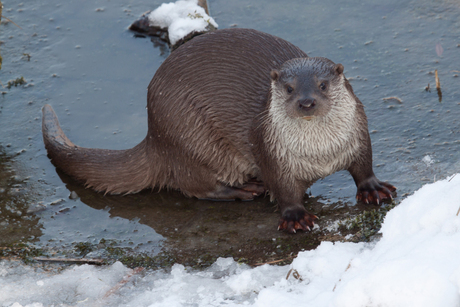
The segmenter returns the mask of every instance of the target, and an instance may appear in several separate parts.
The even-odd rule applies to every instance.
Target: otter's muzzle
[[[303,110],[308,111],[312,109],[316,106],[316,100],[314,99],[305,99],[303,100],[299,100],[299,108]]]
[[[306,120],[310,120],[314,117],[315,109],[317,103],[315,99],[304,99],[302,100],[298,100],[298,106],[299,110],[303,116],[301,117]]]

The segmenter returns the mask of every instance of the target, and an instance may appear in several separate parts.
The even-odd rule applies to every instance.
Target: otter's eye
[[[325,91],[327,88],[327,84],[324,82],[322,82],[319,87],[322,91]]]
[[[291,94],[294,90],[291,86],[287,86],[287,88],[286,88],[288,93]]]

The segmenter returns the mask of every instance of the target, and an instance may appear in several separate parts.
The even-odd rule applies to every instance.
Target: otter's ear
[[[278,70],[272,70],[270,73],[271,78],[273,81],[277,81],[279,80],[279,76],[280,74]]]
[[[344,66],[343,65],[339,63],[340,64],[336,64],[334,68],[335,72],[339,75],[343,73],[344,69]]]

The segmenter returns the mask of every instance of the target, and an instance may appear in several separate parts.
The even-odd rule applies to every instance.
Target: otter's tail
[[[146,139],[132,149],[122,150],[95,149],[78,147],[67,138],[60,127],[56,114],[50,105],[45,105],[42,110],[43,115],[42,124],[42,130],[44,142],[50,158],[54,165],[76,179],[85,183],[86,187],[90,187],[97,191],[113,194],[122,194],[134,193],[151,186],[150,166],[147,152]]]

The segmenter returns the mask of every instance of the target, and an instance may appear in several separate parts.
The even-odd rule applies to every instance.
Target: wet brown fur
[[[307,56],[302,50],[283,40],[257,31],[233,29],[220,31],[200,36],[182,46],[168,57],[157,71],[148,87],[148,135],[136,148],[125,151],[117,151],[81,148],[68,141],[66,146],[61,147],[58,142],[52,142],[53,134],[47,133],[48,118],[45,113],[43,126],[45,143],[50,157],[55,165],[95,190],[113,194],[134,193],[146,188],[167,187],[180,190],[188,196],[206,197],[206,192],[215,188],[217,181],[229,185],[242,184],[250,178],[257,177],[259,170],[251,151],[249,135],[254,118],[264,110],[270,85],[270,71],[292,58]]]
[[[113,194],[134,193],[147,188],[170,188],[180,190],[188,196],[215,199],[251,199],[265,188],[277,199],[283,216],[294,214],[294,220],[301,219],[304,212],[302,198],[306,187],[319,177],[296,174],[286,174],[277,159],[267,142],[268,121],[264,121],[269,111],[271,96],[271,70],[281,68],[286,61],[297,58],[307,58],[307,54],[289,42],[268,34],[249,29],[227,29],[206,34],[195,38],[172,53],[158,69],[148,87],[148,134],[140,144],[129,150],[112,150],[83,148],[75,145],[66,138],[51,107],[47,105],[43,108],[43,136],[49,156],[57,167],[97,191]],[[356,97],[347,81],[343,78],[351,97],[355,100],[356,108],[354,126],[358,126],[356,140],[360,145],[353,159],[344,164],[344,168],[350,171],[358,186],[374,177],[372,170],[372,151],[367,130],[367,121],[362,105]],[[265,186],[252,183],[253,178],[263,182]]]

